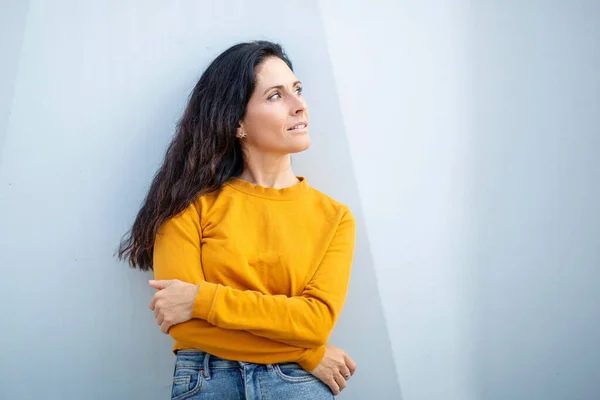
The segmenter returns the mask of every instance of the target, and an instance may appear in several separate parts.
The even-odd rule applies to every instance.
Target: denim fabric
[[[225,360],[201,351],[182,350],[177,352],[173,382],[171,400],[178,400],[190,399],[205,400],[331,400],[335,398],[328,386],[303,369],[297,363],[265,364],[257,364]]]

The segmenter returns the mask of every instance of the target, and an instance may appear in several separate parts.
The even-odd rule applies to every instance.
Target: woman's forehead
[[[256,76],[257,80],[257,87],[267,87],[279,85],[289,85],[298,80],[293,72],[284,61],[277,57],[270,57],[262,64],[261,64],[257,70]]]

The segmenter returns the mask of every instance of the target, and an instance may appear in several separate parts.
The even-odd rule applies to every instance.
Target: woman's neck
[[[293,186],[299,182],[291,167],[291,159],[290,155],[280,156],[267,156],[263,155],[260,157],[247,157],[242,174],[238,178],[256,185],[278,189]]]

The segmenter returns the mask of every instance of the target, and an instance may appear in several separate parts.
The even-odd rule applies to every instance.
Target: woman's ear
[[[236,130],[236,137],[240,139],[246,138],[247,134],[244,129],[242,124],[240,124]]]

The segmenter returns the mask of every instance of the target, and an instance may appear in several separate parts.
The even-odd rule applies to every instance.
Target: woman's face
[[[248,103],[246,114],[237,133],[246,133],[244,140],[248,148],[275,155],[295,153],[305,150],[310,146],[309,125],[309,118],[307,105],[302,96],[302,89],[301,84],[285,62],[277,57],[269,57],[257,68],[256,73],[257,80],[256,87]]]

